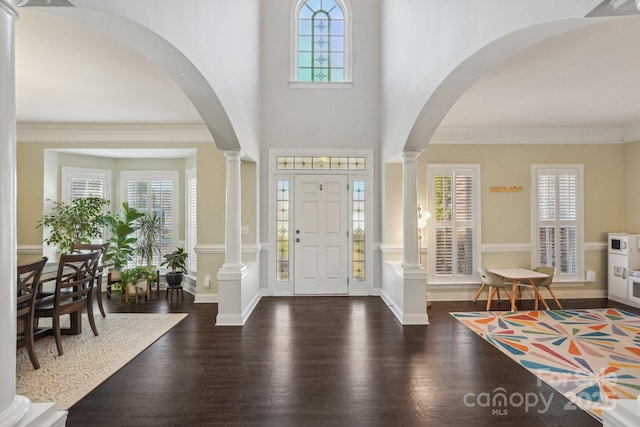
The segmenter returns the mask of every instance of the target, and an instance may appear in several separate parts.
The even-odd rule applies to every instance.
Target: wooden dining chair
[[[95,279],[96,296],[98,307],[102,317],[107,317],[103,306],[102,293],[102,282],[104,269],[107,264],[106,259],[107,252],[110,245],[110,242],[105,242],[107,243],[97,244],[73,243],[71,251],[73,253],[85,253],[100,250],[102,255],[99,258],[99,262],[96,268]]]
[[[53,331],[59,356],[63,354],[61,335],[62,331],[60,323],[60,317],[66,314],[80,314],[86,308],[90,325],[96,337],[98,333],[93,315],[93,308],[92,293],[96,267],[99,263],[100,251],[79,254],[64,254],[60,256],[54,294],[36,301],[35,316],[37,326],[37,319],[44,317],[52,317]]]
[[[41,274],[48,258],[44,257],[38,261],[31,263],[17,266],[17,346],[25,346],[34,369],[39,369],[40,365],[35,352],[34,337],[35,324],[34,319],[34,315],[35,303]]]

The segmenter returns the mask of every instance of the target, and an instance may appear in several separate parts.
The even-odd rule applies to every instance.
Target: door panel
[[[348,292],[348,265],[347,206],[347,175],[296,175],[295,180],[294,251],[294,294],[343,294]]]

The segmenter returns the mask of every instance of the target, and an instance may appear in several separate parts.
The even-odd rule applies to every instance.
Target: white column
[[[0,207],[0,269],[3,273],[3,282],[0,288],[0,427],[30,426],[35,427],[65,426],[67,411],[57,411],[55,403],[33,403],[25,396],[16,395],[16,311],[17,237],[16,212],[17,208],[16,183],[16,132],[15,59],[14,50],[15,22],[18,18],[15,7],[23,4],[27,0],[0,0]]]
[[[225,222],[225,262],[221,270],[228,271],[234,270],[239,271],[245,267],[241,258],[241,161],[242,151],[225,151],[226,161],[226,199]]]
[[[17,253],[16,208],[16,146],[15,85],[14,26],[17,16],[13,0],[0,0],[0,198],[1,202],[0,217],[0,269],[3,273],[3,282],[0,288],[0,370],[0,426],[14,426],[24,418],[30,410],[31,402],[25,397],[16,395],[16,338],[16,275]]]
[[[405,270],[410,269],[422,269],[419,262],[418,240],[417,195],[417,158],[421,152],[418,151],[411,151],[402,153],[403,165],[403,247],[404,257],[403,266]]]

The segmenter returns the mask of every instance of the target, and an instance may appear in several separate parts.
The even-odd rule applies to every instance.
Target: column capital
[[[22,0],[15,2],[11,0],[0,0],[0,12],[4,12],[15,20],[19,18],[16,8],[17,6],[21,6],[27,2],[27,0]]]
[[[240,161],[242,157],[244,154],[242,151],[238,150],[222,150],[223,153],[228,161]]]
[[[418,156],[422,153],[422,150],[419,151],[417,150],[413,151],[407,151],[403,152],[401,156],[404,162],[413,161],[417,161]]]

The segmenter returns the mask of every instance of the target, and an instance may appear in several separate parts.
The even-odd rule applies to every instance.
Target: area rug
[[[578,407],[586,411],[601,422],[602,409],[615,405],[615,399],[634,399],[640,392],[640,316],[618,309],[589,309],[545,311],[491,312],[457,312],[451,313],[455,318],[566,397]]]
[[[106,319],[99,315],[95,318],[99,336],[94,336],[88,322],[87,316],[83,315],[83,330],[80,335],[64,336],[62,343],[64,354],[58,357],[54,337],[46,337],[36,342],[35,349],[41,368],[34,369],[24,347],[17,350],[17,367],[16,384],[17,394],[26,396],[33,402],[55,402],[59,410],[66,410],[113,374],[185,318],[187,314],[182,313],[160,314],[138,313],[107,313]],[[64,316],[63,321],[67,320],[69,316]],[[39,323],[43,326],[45,318]]]

